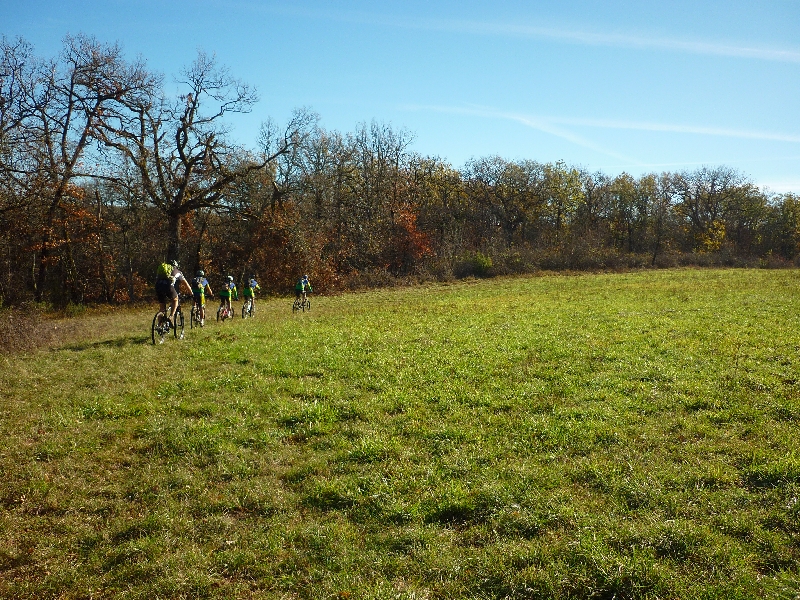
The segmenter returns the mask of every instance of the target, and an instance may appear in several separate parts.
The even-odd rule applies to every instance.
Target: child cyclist
[[[260,287],[253,275],[251,275],[247,284],[243,289],[243,296],[245,303],[249,300],[251,302],[253,313],[255,310],[255,292],[260,289]]]
[[[296,299],[301,299],[305,301],[308,293],[312,293],[313,290],[311,285],[307,274],[304,274],[298,281],[295,286]]]
[[[209,297],[213,297],[213,293],[206,278],[203,270],[198,270],[195,277],[191,282],[191,286],[195,304],[198,308],[200,319],[200,326],[204,327],[205,309],[205,292],[207,289]]]
[[[220,307],[226,307],[231,315],[232,317],[233,313],[231,306],[231,298],[238,301],[238,291],[233,278],[230,274],[226,279],[218,295],[220,299]]]

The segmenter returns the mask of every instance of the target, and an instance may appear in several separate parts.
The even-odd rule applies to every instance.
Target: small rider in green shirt
[[[191,286],[195,305],[198,307],[200,316],[200,323],[201,327],[204,326],[205,310],[205,292],[207,289],[209,297],[213,297],[213,293],[206,278],[203,270],[198,270],[195,277],[191,281]]]
[[[245,303],[248,299],[252,302],[253,308],[255,305],[255,294],[256,290],[260,290],[260,287],[253,275],[249,279],[248,283],[243,289],[243,298],[245,299]]]
[[[313,290],[311,285],[307,274],[304,274],[298,281],[295,286],[296,299],[301,299],[305,300],[307,296],[307,293],[312,293]]]
[[[225,306],[232,315],[231,298],[238,301],[238,292],[233,277],[229,275],[218,294],[220,298],[220,307]]]

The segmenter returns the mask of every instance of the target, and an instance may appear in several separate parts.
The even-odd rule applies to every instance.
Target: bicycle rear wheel
[[[190,312],[190,329],[192,329],[196,326],[199,326],[199,312],[197,306],[193,305]]]
[[[249,302],[245,302],[242,307],[242,309],[241,313],[242,319],[246,319],[249,315]]]

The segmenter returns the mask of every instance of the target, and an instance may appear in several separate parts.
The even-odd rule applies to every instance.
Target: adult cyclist
[[[170,320],[177,310],[179,300],[178,293],[175,286],[177,282],[181,282],[189,294],[192,290],[179,268],[178,261],[174,261],[162,263],[158,269],[155,287],[156,294],[162,310],[165,314],[170,325],[175,325]],[[168,298],[170,302],[170,309],[167,313],[167,302]]]
[[[195,277],[191,281],[191,286],[195,305],[198,307],[200,318],[200,326],[204,327],[205,309],[205,292],[208,291],[208,296],[213,298],[213,294],[212,290],[203,270],[198,270]]]

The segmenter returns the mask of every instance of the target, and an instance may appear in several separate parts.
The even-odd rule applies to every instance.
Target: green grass
[[[52,350],[0,358],[0,597],[7,598],[645,598],[798,598],[800,594],[800,274],[796,271],[738,270],[679,270],[647,273],[502,279],[314,298],[312,312],[292,315],[290,299],[261,301],[255,320],[214,323],[157,347],[149,343],[150,312],[118,312],[114,317],[86,316],[86,338]]]

